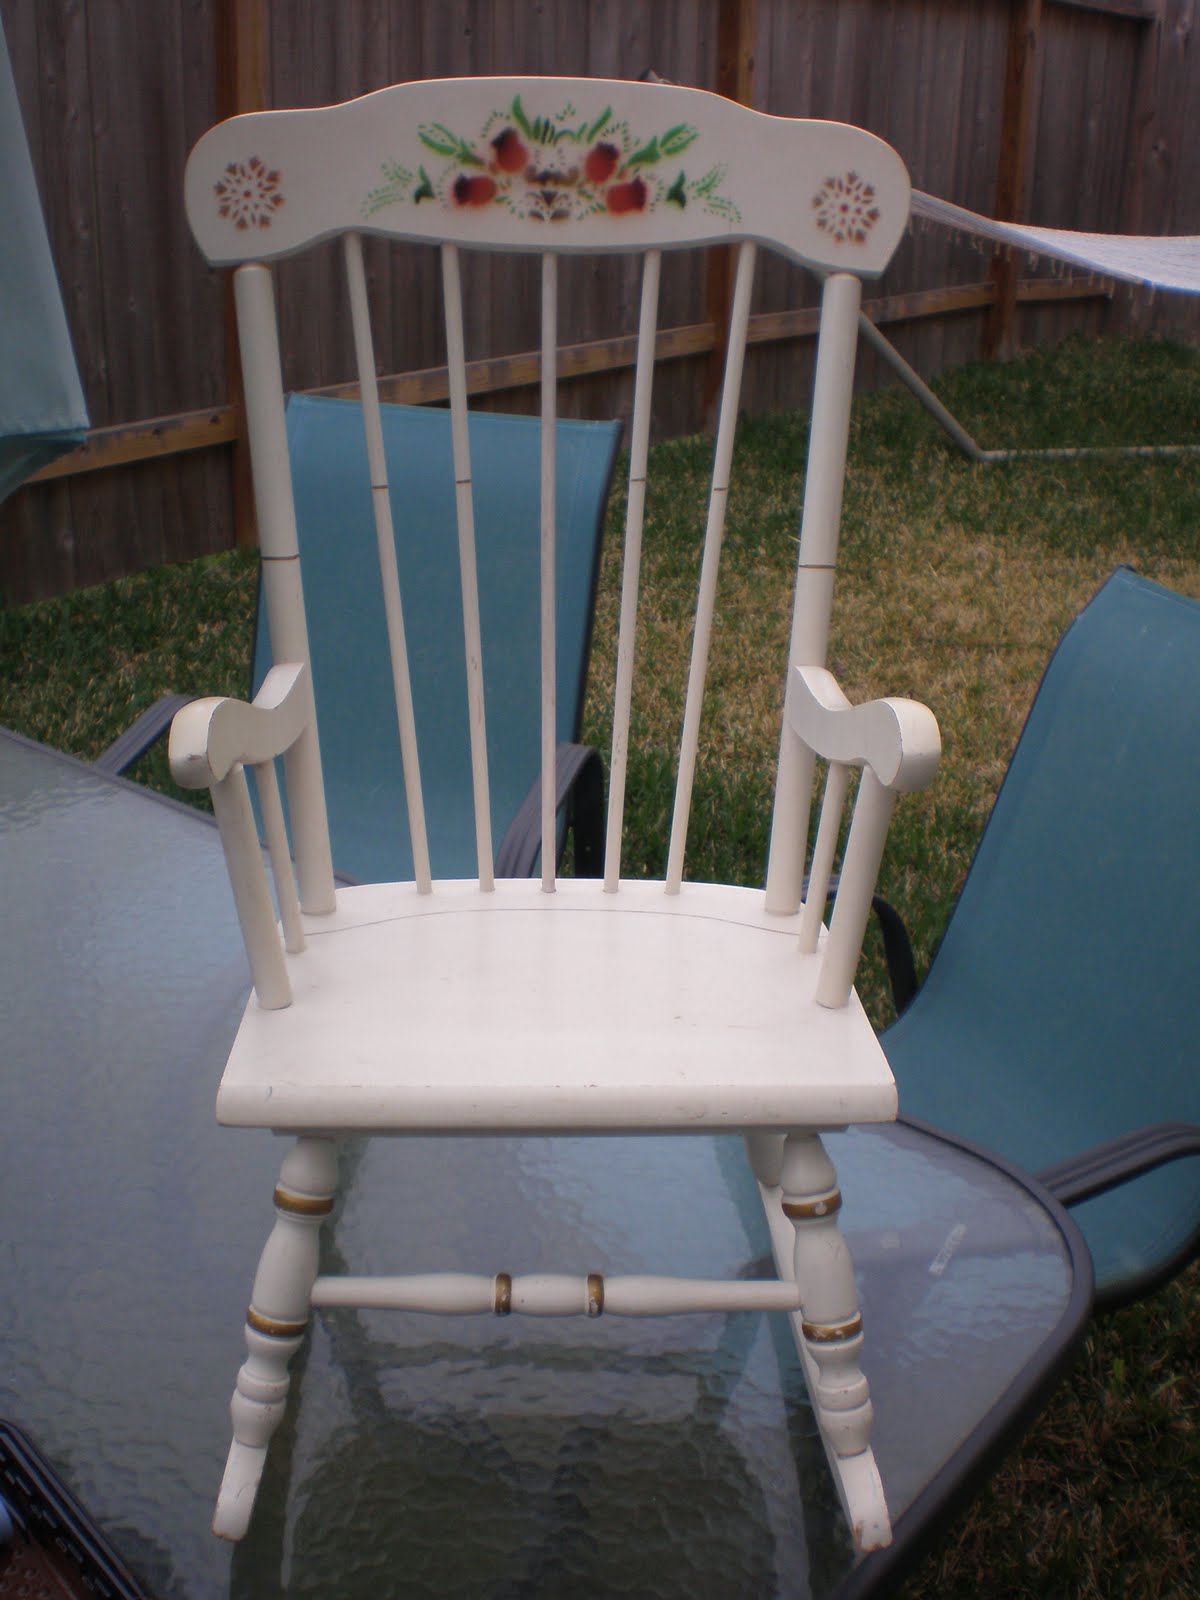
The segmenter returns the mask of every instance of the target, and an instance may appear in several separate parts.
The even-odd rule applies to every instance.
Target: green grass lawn
[[[1064,627],[1118,562],[1200,598],[1200,458],[1083,460],[976,466],[957,455],[904,391],[863,396],[855,406],[830,663],[850,695],[913,694],[933,707],[943,728],[944,762],[930,791],[900,802],[880,885],[908,918],[922,970],[960,885],[1047,657]],[[1200,1593],[1200,1311],[1194,1270],[1152,1299],[1095,1325],[1080,1365],[1023,1445],[905,1590],[907,1596],[1186,1596]],[[0,723],[91,758],[161,691],[245,692],[256,583],[253,559],[235,552],[0,614]],[[761,882],[806,432],[804,417],[746,418],[738,442],[745,459],[730,508],[689,854],[691,876]],[[939,380],[940,395],[984,446],[1200,442],[1200,353],[1159,343],[1076,342],[1002,366],[973,366]],[[624,869],[631,876],[663,869],[668,802],[710,450],[706,439],[658,445],[652,459],[638,659],[645,689],[636,705]],[[603,749],[608,739],[602,702],[611,682],[619,555],[610,537],[601,586],[586,735]],[[876,951],[869,950],[860,988],[877,1024],[891,1015]],[[161,752],[133,775],[169,788]],[[612,526],[618,529],[624,491],[616,493]]]

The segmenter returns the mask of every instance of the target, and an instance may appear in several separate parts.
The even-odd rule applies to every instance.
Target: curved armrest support
[[[251,705],[232,698],[205,698],[188,704],[176,714],[170,730],[169,757],[173,776],[184,787],[210,789],[258,1001],[266,1010],[288,1006],[292,997],[246,783],[244,766],[255,768],[286,945],[291,952],[303,949],[303,935],[274,765],[275,758],[290,750],[312,724],[313,705],[307,668],[300,662],[272,667]]]
[[[940,754],[940,736],[936,720],[926,706],[912,700],[887,698],[852,706],[830,671],[801,665],[789,673],[786,709],[787,725],[802,743],[830,764],[799,933],[802,951],[816,952],[851,768],[863,768],[816,990],[817,1003],[836,1009],[849,1000],[896,794],[922,789],[932,780]]]
[[[308,674],[304,663],[288,663],[271,668],[252,704],[226,697],[199,699],[183,707],[173,718],[169,741],[169,760],[173,776],[183,788],[208,788],[224,780],[237,763],[256,765],[281,755],[295,743],[311,718],[312,706]]]
[[[888,697],[853,706],[831,673],[822,667],[792,667],[788,681],[786,713],[789,726],[818,757],[850,766],[869,766],[883,786],[894,793],[918,791],[928,785],[935,773],[941,749],[939,728],[932,712],[918,701]]]

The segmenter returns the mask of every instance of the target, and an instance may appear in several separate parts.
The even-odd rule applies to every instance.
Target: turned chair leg
[[[890,1521],[883,1488],[870,1446],[873,1413],[867,1382],[860,1365],[862,1323],[850,1254],[837,1220],[841,1204],[835,1170],[818,1136],[810,1131],[789,1134],[782,1152],[778,1205],[794,1233],[794,1275],[801,1292],[803,1311],[792,1318],[808,1379],[813,1407],[855,1543],[863,1552],[884,1546],[891,1540]],[[759,1164],[766,1165],[764,1149],[759,1151]]]
[[[266,1459],[268,1443],[283,1417],[289,1385],[288,1364],[302,1342],[309,1318],[312,1287],[318,1272],[319,1226],[333,1208],[336,1185],[336,1152],[332,1139],[300,1138],[284,1159],[274,1197],[276,1220],[260,1259],[246,1322],[247,1358],[239,1372],[231,1404],[233,1438],[213,1522],[214,1532],[228,1540],[239,1541],[246,1533]]]
[[[818,1372],[814,1403],[823,1433],[838,1457],[853,1456],[868,1448],[872,1413],[867,1383],[858,1362],[862,1344],[862,1324],[849,1250],[840,1231],[837,1214],[842,1204],[834,1167],[816,1133],[789,1134],[783,1155],[781,1178],[782,1210],[795,1229],[795,1274],[802,1293],[804,1342]]]

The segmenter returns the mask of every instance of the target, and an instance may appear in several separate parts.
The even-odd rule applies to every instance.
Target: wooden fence
[[[1200,63],[1190,34],[1200,19],[1197,0],[559,0],[0,0],[3,21],[94,428],[86,446],[45,471],[0,510],[0,594],[14,603],[253,539],[252,519],[240,461],[237,379],[225,282],[200,261],[182,218],[181,173],[189,146],[219,116],[260,106],[332,103],[405,78],[513,72],[626,77],[646,72],[719,90],[772,113],[845,119],[873,129],[900,150],[918,187],[984,212],[1058,226],[1125,232],[1200,232]],[[920,372],[1078,331],[1156,330],[1194,341],[1200,334],[1200,311],[1191,300],[1130,294],[983,253],[939,230],[916,228],[872,296],[872,313]],[[562,357],[582,411],[624,414],[637,297],[628,264],[616,257],[600,269],[565,273],[562,322],[574,341]],[[707,265],[674,264],[665,286],[664,336],[680,371],[654,422],[661,435],[702,427],[711,404],[729,289],[725,251],[712,251]],[[483,403],[526,409],[537,336],[533,277],[478,256],[469,276],[468,337]],[[369,263],[379,291],[379,341],[394,398],[419,401],[443,397],[431,262],[395,266],[372,249]],[[797,296],[795,277],[765,262],[757,288],[745,403],[756,410],[806,406],[812,297]],[[347,336],[307,312],[333,272],[331,255],[278,269],[294,388],[341,384],[352,370]],[[880,379],[873,357],[863,353],[862,382]]]

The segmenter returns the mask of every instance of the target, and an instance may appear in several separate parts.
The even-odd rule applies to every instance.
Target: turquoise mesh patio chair
[[[401,824],[403,781],[360,405],[353,400],[293,394],[286,412],[288,448],[296,494],[297,535],[304,563],[315,698],[330,766],[327,798],[334,867],[342,877],[362,881],[408,878],[413,870],[408,832]],[[492,824],[498,874],[532,875],[540,855],[538,718],[529,712],[539,669],[536,574],[540,479],[540,423],[537,417],[472,412],[469,425],[478,530]],[[428,735],[421,771],[432,797],[428,830],[433,861],[443,875],[468,875],[474,863],[475,826],[470,797],[470,745],[458,708],[466,698],[449,412],[440,408],[382,405],[381,423],[392,491],[396,559],[411,613],[407,618],[418,726]],[[598,876],[603,866],[603,771],[597,751],[579,743],[606,506],[621,433],[620,421],[562,420],[557,423],[557,796],[560,852],[570,829],[577,875]],[[169,726],[171,718],[192,697],[171,693],[160,698],[96,759],[101,770],[122,774]],[[250,691],[257,693],[272,664],[266,606],[259,604]]]
[[[924,983],[883,1038],[904,1112],[979,1142],[1033,1172],[1070,1208],[1094,1256],[1097,1307],[1109,1308],[1144,1294],[1178,1271],[1200,1246],[1200,1069],[1193,1013],[1200,986],[1200,828],[1200,605],[1119,568],[1068,629],[1049,663],[962,891]]]

